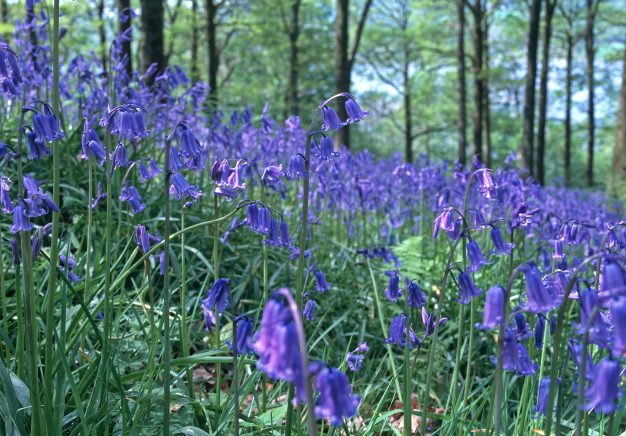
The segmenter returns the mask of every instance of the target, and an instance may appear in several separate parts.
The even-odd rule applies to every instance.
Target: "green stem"
[[[165,214],[164,243],[164,257],[163,261],[164,265],[163,284],[163,313],[162,317],[163,331],[163,386],[164,390],[163,395],[163,434],[170,434],[170,374],[171,353],[170,340],[170,298],[169,257],[170,219],[171,210],[169,190],[170,180],[170,158],[171,138],[169,135],[166,141],[165,152],[164,175]]]
[[[180,328],[182,351],[183,357],[188,357],[190,354],[190,344],[189,331],[187,323],[186,292],[187,294],[187,283],[185,255],[185,236],[184,233],[181,237],[181,281],[180,312]],[[193,382],[193,373],[191,367],[187,366],[186,371],[186,375],[189,398],[193,401],[195,397]],[[185,229],[185,208],[181,208],[181,229]]]
[[[412,382],[411,377],[410,346],[411,346],[410,335],[410,319],[408,314],[405,319],[405,335],[404,358],[404,378],[403,383],[404,387],[403,400],[404,434],[404,436],[410,436],[412,433],[412,415],[411,392],[411,386]],[[406,308],[406,302],[405,304],[405,310]]]
[[[239,436],[239,384],[238,373],[237,356],[238,352],[237,345],[237,321],[236,317],[233,317],[232,337],[233,339],[233,377],[232,381],[234,402],[234,428],[233,432],[234,436]]]
[[[59,212],[52,211],[52,220],[51,244],[50,248],[51,266],[49,272],[47,294],[46,329],[45,354],[44,397],[46,401],[46,419],[51,423],[54,415],[53,387],[54,369],[53,355],[54,338],[54,307],[57,284],[57,267],[59,260],[59,246],[58,242],[59,230]],[[52,63],[53,81],[52,97],[53,101],[52,106],[55,114],[60,115],[59,80],[59,0],[54,0],[53,5]],[[60,208],[60,168],[61,150],[58,143],[53,146],[53,201]]]

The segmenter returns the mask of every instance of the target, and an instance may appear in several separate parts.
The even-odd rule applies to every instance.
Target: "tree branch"
[[[351,53],[348,59],[348,71],[351,71],[357,53],[367,17],[370,8],[373,0],[366,0],[364,7],[359,20]]]

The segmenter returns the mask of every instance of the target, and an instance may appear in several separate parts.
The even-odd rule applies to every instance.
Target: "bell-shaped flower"
[[[342,425],[345,418],[349,418],[355,415],[360,402],[360,396],[352,394],[348,378],[344,373],[335,368],[324,368],[316,375],[316,388],[319,394],[314,410],[317,417],[323,419],[329,419],[332,426],[338,426]]]

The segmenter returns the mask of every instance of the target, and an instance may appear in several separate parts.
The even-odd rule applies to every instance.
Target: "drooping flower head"
[[[458,276],[459,297],[460,298],[456,301],[462,304],[469,304],[472,298],[476,297],[482,294],[482,289],[478,288],[468,273],[463,271]]]
[[[548,400],[549,391],[550,387],[550,377],[545,377],[540,381],[538,390],[537,399],[537,403],[533,409],[533,412],[538,416],[544,416],[546,412]],[[557,384],[560,384],[560,379],[556,379]]]
[[[405,278],[405,282],[407,295],[407,302],[410,307],[417,308],[421,308],[425,306],[426,302],[426,295],[420,289],[419,285],[415,281]]]
[[[237,340],[236,341],[236,351],[238,355],[243,355],[248,354],[252,352],[252,339],[251,341],[253,326],[251,321],[246,315],[241,315],[235,318]],[[227,341],[227,345],[231,351],[235,351],[233,345],[230,341]]]
[[[504,306],[505,294],[506,292],[503,287],[499,285],[495,285],[487,291],[483,317],[483,323],[479,326],[484,329],[490,329],[500,326],[504,321]]]
[[[467,254],[470,264],[467,269],[471,272],[476,272],[488,263],[480,248],[474,239],[470,238],[467,244]]]
[[[595,413],[611,414],[616,408],[616,401],[621,395],[620,385],[621,375],[621,370],[619,362],[609,359],[602,359],[596,366],[594,370],[591,385],[585,392],[588,402],[584,407],[589,411],[593,409]]]
[[[387,287],[384,292],[387,298],[391,301],[395,303],[402,296],[402,292],[399,286],[400,279],[398,275],[398,271],[397,270],[393,271],[386,271],[385,274],[389,276],[389,282]]]
[[[219,313],[223,313],[229,305],[229,295],[230,291],[229,286],[229,278],[221,278],[216,280],[210,289],[207,293],[207,298],[202,301],[202,305],[215,310]]]
[[[491,170],[486,168],[480,168],[475,172],[478,183],[479,191],[485,198],[490,199],[495,199],[497,195],[497,185],[494,180],[492,174]]]
[[[392,319],[390,324],[389,337],[385,339],[385,343],[390,343],[404,347],[406,343],[406,334],[407,324],[409,320],[406,314],[400,314]],[[421,343],[413,331],[409,326],[409,347],[413,349],[413,345],[421,346]]]
[[[360,397],[351,393],[349,381],[346,375],[336,368],[324,368],[316,375],[316,388],[320,393],[314,409],[316,416],[323,419],[329,419],[331,424],[335,426],[340,426],[343,422],[344,418],[349,418],[355,415],[360,402]]]
[[[434,316],[426,311],[425,307],[422,307],[421,311],[422,317],[422,321],[424,325],[425,329],[424,338],[431,336],[434,332],[436,327],[442,326],[446,323],[448,319],[444,317],[437,321],[436,321]]]
[[[369,349],[369,348],[366,342],[362,342],[357,348],[347,354],[346,358],[346,362],[349,369],[353,371],[358,371],[361,369],[362,365],[365,355]]]
[[[508,256],[511,252],[515,245],[514,243],[506,243],[503,238],[501,231],[499,227],[494,226],[491,230],[491,238],[495,248],[491,252],[496,255]]]
[[[535,264],[531,262],[524,269],[524,273],[526,280],[526,288],[527,302],[524,308],[526,310],[533,313],[545,313],[555,308],[560,302],[560,298],[555,294],[554,290],[550,287],[545,286],[541,279],[539,270]]]

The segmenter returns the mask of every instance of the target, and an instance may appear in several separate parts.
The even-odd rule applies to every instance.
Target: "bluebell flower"
[[[532,362],[525,347],[516,341],[514,333],[509,328],[505,329],[503,356],[503,369],[509,371],[513,371],[522,376],[534,375],[538,366]],[[491,359],[494,364],[497,364],[497,360],[492,355]]]
[[[306,303],[304,308],[303,310],[303,314],[306,318],[306,319],[310,321],[314,320],[315,316],[315,310],[317,306],[317,304],[314,299],[309,299]]]
[[[221,278],[216,280],[207,293],[207,298],[202,301],[202,305],[214,310],[218,313],[223,313],[229,305],[229,296],[230,292],[229,285],[229,278]]]
[[[281,219],[280,226],[280,239],[284,247],[291,247],[291,241],[289,233],[288,227],[285,221]]]
[[[442,229],[448,233],[451,239],[456,239],[451,236],[450,235],[456,235],[458,238],[458,221],[459,217],[455,216],[456,212],[453,208],[445,208],[435,219],[434,223],[433,234],[433,238],[436,239],[438,235],[439,230]]]
[[[194,201],[201,197],[202,193],[195,185],[190,185],[181,173],[174,173],[171,179],[172,183],[170,187],[170,193],[178,200],[184,199],[188,196]]]
[[[467,269],[471,272],[476,272],[482,268],[482,266],[487,265],[487,260],[484,256],[480,248],[474,239],[470,238],[467,244],[467,255],[469,259],[470,263]]]
[[[102,166],[106,160],[106,152],[102,144],[96,131],[90,127],[88,120],[85,117],[81,143],[82,147],[82,153],[81,157],[84,159],[88,159],[92,156],[96,157],[99,166]]]
[[[21,231],[30,231],[33,227],[29,220],[28,216],[26,215],[24,206],[22,202],[19,202],[14,208],[13,213],[14,221],[10,228],[10,232],[14,234]]]
[[[409,320],[406,314],[400,314],[392,319],[390,323],[389,337],[385,339],[385,343],[390,343],[404,347],[406,343],[406,327]],[[412,328],[409,327],[409,347],[413,348],[414,345],[421,346],[421,342],[415,334]]]
[[[57,206],[47,194],[43,192],[34,179],[31,176],[27,175],[23,178],[24,187],[26,194],[26,198],[24,198],[24,202],[27,207],[26,215],[32,218],[42,216],[51,211],[58,212],[59,210]]]
[[[74,257],[70,256],[68,260],[65,255],[59,255],[60,265],[60,270],[67,275],[68,279],[74,284],[82,279],[72,271],[76,266],[76,262]]]
[[[315,268],[314,271],[314,276],[316,285],[315,289],[319,292],[325,292],[329,290],[330,286],[327,282],[324,274],[319,268]]]
[[[101,125],[109,125],[110,133],[119,135],[119,141],[126,139],[135,142],[140,140],[148,135],[144,123],[142,110],[139,106],[131,104],[126,104],[114,108],[109,111],[106,119],[101,121]]]
[[[120,201],[129,203],[134,214],[137,214],[144,210],[146,206],[145,203],[142,203],[142,197],[134,186],[130,185],[124,184],[121,189],[119,199]]]
[[[130,162],[127,152],[126,146],[122,142],[118,142],[114,150],[112,161],[112,170],[118,167],[125,167],[129,166]]]
[[[611,414],[616,408],[616,401],[622,394],[620,389],[621,371],[620,364],[616,361],[609,359],[602,359],[596,366],[594,370],[591,385],[585,392],[588,403],[584,406],[585,410],[589,411],[593,409],[595,413]]]
[[[553,258],[557,259],[561,259],[565,257],[564,248],[564,243],[563,239],[557,237],[554,241],[554,250],[552,256]]]
[[[526,285],[527,303],[523,309],[533,313],[544,313],[549,311],[558,306],[560,302],[560,298],[556,295],[551,287],[546,287],[541,279],[539,270],[535,264],[531,262],[524,268],[524,272],[526,280]]]
[[[340,153],[335,152],[333,142],[331,138],[325,136],[320,140],[318,157],[322,160],[329,160],[338,156]]]
[[[339,130],[345,125],[339,118],[335,110],[328,106],[324,106],[322,109],[322,115],[323,119],[322,126],[322,130],[328,130],[330,129],[335,130]]]
[[[582,344],[576,342],[572,339],[568,339],[568,349],[573,360],[576,366],[579,370],[581,366],[583,357],[582,354]],[[593,376],[594,366],[591,356],[588,350],[585,357],[585,377],[587,380],[591,380]]]
[[[533,332],[530,329],[530,327],[525,318],[523,314],[517,309],[514,314],[515,329],[515,337],[517,341],[522,341],[527,339],[533,336]]]
[[[493,254],[498,255],[508,256],[513,251],[511,250],[515,247],[515,243],[508,243],[504,242],[500,228],[494,226],[491,230],[491,238],[495,248],[492,251]]]
[[[38,138],[34,131],[30,130],[26,134],[29,151],[28,156],[28,160],[39,160],[50,155],[50,151],[47,147],[45,143],[42,139]]]
[[[148,180],[152,179],[158,175],[163,171],[161,169],[152,158],[149,161],[149,167],[142,162],[139,165],[140,180],[143,184]]]
[[[44,226],[37,228],[33,233],[31,237],[31,258],[33,261],[37,258],[41,251],[43,245],[43,241],[44,237],[51,235],[52,227],[51,223],[49,223]]]
[[[217,323],[217,319],[216,314],[214,310],[208,307],[201,303],[201,307],[203,311],[204,320],[205,324],[205,330],[209,332],[213,330],[216,327]]]
[[[417,308],[421,308],[425,306],[426,302],[426,296],[420,289],[420,288],[416,282],[405,277],[405,281],[407,296],[407,302],[410,307]]]
[[[289,170],[287,174],[287,177],[292,180],[298,180],[302,178],[306,175],[305,166],[305,162],[304,157],[300,154],[296,154],[291,158],[290,163]]]
[[[140,247],[143,253],[146,254],[150,250],[152,243],[158,243],[162,240],[156,236],[148,232],[144,225],[139,224],[136,228],[135,234],[134,236],[136,244]]]
[[[400,279],[398,275],[398,271],[397,270],[393,271],[386,271],[385,274],[389,276],[389,280],[388,285],[384,292],[387,298],[391,301],[395,303],[402,296],[402,292],[399,285]]]
[[[546,324],[546,320],[543,315],[539,314],[538,313],[535,328],[534,336],[535,342],[535,349],[541,349],[543,345]]]
[[[256,367],[272,378],[286,381],[294,384],[296,389],[296,401],[305,401],[305,395],[301,356],[295,323],[290,308],[273,296],[268,301],[264,309],[260,329],[255,336],[253,348],[259,357]]]
[[[335,426],[340,426],[345,418],[349,418],[355,415],[360,402],[360,397],[357,395],[352,395],[348,379],[344,373],[335,368],[324,368],[317,374],[316,381],[316,389],[320,392],[314,409],[316,416],[323,419],[329,419],[331,424]]]
[[[5,175],[0,178],[0,204],[2,207],[2,213],[9,214],[13,212],[14,206],[13,202],[11,201],[10,194],[10,180]]]
[[[483,315],[483,322],[479,327],[483,329],[491,329],[500,326],[504,321],[504,304],[506,291],[501,285],[495,285],[487,291]]]
[[[182,123],[178,125],[176,131],[178,136],[178,140],[180,147],[182,155],[189,158],[193,158],[197,156],[201,153],[201,147],[199,142],[193,134],[190,128],[186,124]]]
[[[422,317],[422,321],[424,325],[425,329],[424,338],[431,336],[434,332],[436,327],[442,326],[446,323],[448,319],[444,317],[437,321],[434,318],[433,314],[428,313],[423,306],[421,310]]]
[[[106,200],[106,196],[107,196],[106,192],[103,192],[102,186],[100,182],[98,182],[97,189],[97,194],[96,198],[92,201],[91,205],[92,209],[94,209],[100,205],[100,204]]]
[[[4,42],[0,42],[0,79],[1,91],[10,97],[17,96],[19,91],[18,89],[23,80],[18,64],[17,56],[13,51],[8,44]]]
[[[550,377],[545,377],[540,381],[538,390],[537,399],[537,403],[533,409],[533,412],[538,416],[543,416],[546,414],[550,385]],[[560,384],[560,379],[556,379],[557,384]]]
[[[358,371],[362,368],[362,364],[365,356],[363,355],[370,349],[365,341],[356,348],[352,351],[347,354],[346,359],[346,363],[349,369],[353,371]]]
[[[476,176],[478,183],[479,192],[487,199],[495,199],[497,194],[497,185],[493,179],[492,173],[490,169],[484,168],[476,170]]]
[[[478,288],[468,273],[464,271],[458,274],[459,299],[456,301],[462,304],[469,304],[472,298],[476,297],[482,294],[482,289]]]
[[[602,347],[606,347],[610,332],[610,327],[608,323],[605,319],[605,315],[600,310],[600,301],[597,294],[594,290],[589,289],[583,292],[580,296],[579,301],[581,309],[580,314],[581,322],[578,328],[578,333],[584,334],[589,324],[590,342],[598,345]]]
[[[266,185],[274,184],[280,181],[283,175],[282,165],[270,165],[265,168],[262,174],[261,179]]]
[[[369,112],[363,111],[358,103],[355,99],[351,98],[347,98],[345,102],[345,108],[348,115],[348,120],[347,118],[346,124],[356,123],[368,116]]]
[[[281,243],[278,223],[275,218],[271,218],[269,222],[268,231],[268,236],[265,242],[268,245],[277,247],[282,246],[282,241]]]
[[[38,138],[46,142],[51,142],[59,140],[64,136],[58,125],[58,121],[51,106],[44,103],[42,111],[35,114],[32,119],[33,125],[33,129]]]
[[[238,355],[243,355],[248,354],[252,352],[252,334],[253,326],[251,321],[246,315],[241,315],[235,318],[236,332],[237,339],[236,344],[236,351]],[[227,340],[227,345],[231,351],[235,351],[232,343]]]
[[[613,303],[610,310],[611,318],[614,329],[614,336],[612,350],[613,356],[617,357],[622,356],[626,353],[626,297],[621,297]]]
[[[626,294],[626,282],[624,272],[622,268],[618,262],[611,260],[609,260],[602,266],[600,278],[600,290],[603,297],[612,297],[618,295],[622,295]]]
[[[243,182],[243,173],[248,164],[246,161],[240,159],[237,162],[233,170],[227,180],[227,185],[231,188],[237,190],[242,190],[246,189],[246,183]]]

